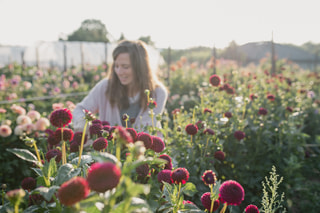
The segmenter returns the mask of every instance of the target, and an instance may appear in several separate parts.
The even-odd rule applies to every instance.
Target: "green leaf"
[[[94,152],[92,153],[88,153],[92,158],[95,162],[110,162],[115,164],[119,166],[120,168],[121,166],[121,164],[116,157],[116,156],[113,155],[109,153],[105,152]]]
[[[76,168],[78,169],[74,169],[72,164],[67,163],[67,164],[62,165],[58,170],[57,176],[55,180],[56,185],[60,185],[65,182],[74,177],[80,174],[81,170],[82,169]]]
[[[36,191],[37,191],[48,201],[49,201],[53,198],[52,197],[59,188],[59,186],[51,186],[50,188],[46,187],[40,187],[35,190]]]
[[[36,156],[28,150],[26,149],[22,149],[15,148],[11,149],[5,149],[10,152],[11,152],[17,156],[18,157],[22,159],[30,162],[37,163],[38,161]]]
[[[82,155],[81,157],[81,161],[79,167],[81,167],[83,165],[91,163],[93,160],[91,156],[89,155]],[[75,165],[79,164],[78,163],[79,157],[75,157],[77,158],[72,159],[71,163]]]
[[[196,187],[193,183],[189,182],[187,182],[183,188],[181,190],[184,194],[190,197],[192,197],[199,191],[196,188]]]

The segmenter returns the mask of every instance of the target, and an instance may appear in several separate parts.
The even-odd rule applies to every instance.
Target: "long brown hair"
[[[141,41],[134,41],[122,40],[118,45],[113,52],[113,61],[115,61],[119,54],[124,53],[128,53],[130,56],[130,60],[134,75],[134,80],[136,83],[136,87],[140,94],[140,106],[143,110],[147,110],[147,97],[144,90],[148,89],[150,92],[150,97],[154,92],[158,81],[156,77],[152,71],[150,67],[149,61],[149,57],[146,48],[145,43]],[[115,72],[115,64],[113,63],[110,70],[108,74],[108,80],[109,78],[108,86],[106,91],[106,95],[109,100],[112,106],[117,105],[121,109],[125,109],[129,107],[129,103],[128,92],[127,87],[121,84],[119,79]]]

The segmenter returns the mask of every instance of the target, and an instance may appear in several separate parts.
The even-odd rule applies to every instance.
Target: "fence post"
[[[63,42],[63,49],[64,63],[64,72],[68,71],[67,70],[67,47],[65,42]]]
[[[213,74],[216,74],[216,49],[214,44],[212,55],[213,55]]]
[[[171,67],[170,69],[171,63],[171,48],[169,45],[168,52],[168,56],[167,60],[168,66],[167,81],[167,86],[170,86],[170,75]]]
[[[38,70],[40,67],[39,54],[39,46],[40,46],[39,44],[36,48],[36,64]]]
[[[80,46],[81,56],[81,63],[82,73],[84,76],[84,57],[83,44],[84,43],[80,42]]]
[[[25,64],[24,55],[25,53],[23,49],[21,52],[21,57],[22,69],[24,72],[25,68]]]
[[[319,58],[318,59],[319,53],[319,51],[316,51],[315,55],[314,68],[314,72],[317,72],[317,66]]]
[[[271,61],[272,65],[271,70],[272,70],[272,74],[275,74],[276,72],[276,64],[275,51],[273,38],[273,34],[272,32],[271,47]]]

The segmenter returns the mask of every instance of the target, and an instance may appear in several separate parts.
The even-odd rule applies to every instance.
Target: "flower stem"
[[[152,125],[153,130],[154,128],[154,116],[153,109],[151,109],[151,115]]]
[[[41,160],[38,149],[35,141],[34,143],[34,147],[37,157],[38,160],[40,164],[42,164]]]
[[[117,141],[116,146],[116,156],[119,162],[122,162],[120,161],[121,153],[120,141]]]
[[[223,208],[221,209],[220,213],[224,213],[227,207],[227,203],[225,203]]]
[[[214,212],[213,211],[214,202],[212,199],[211,202],[210,213]],[[211,193],[212,196],[213,193],[213,184],[209,184],[210,189]]]
[[[206,146],[203,153],[203,158],[205,156],[208,144],[209,138],[208,136],[206,143]]]
[[[79,167],[81,161],[82,151],[83,153],[83,148],[84,140],[86,132],[86,129],[88,122],[86,119],[86,123],[85,123],[82,135],[81,143],[79,152],[78,167]]]

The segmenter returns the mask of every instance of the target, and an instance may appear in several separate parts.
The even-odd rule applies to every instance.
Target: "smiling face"
[[[131,64],[130,57],[129,53],[120,53],[117,57],[114,62],[114,70],[122,85],[128,86],[133,85],[134,79],[134,72]]]

